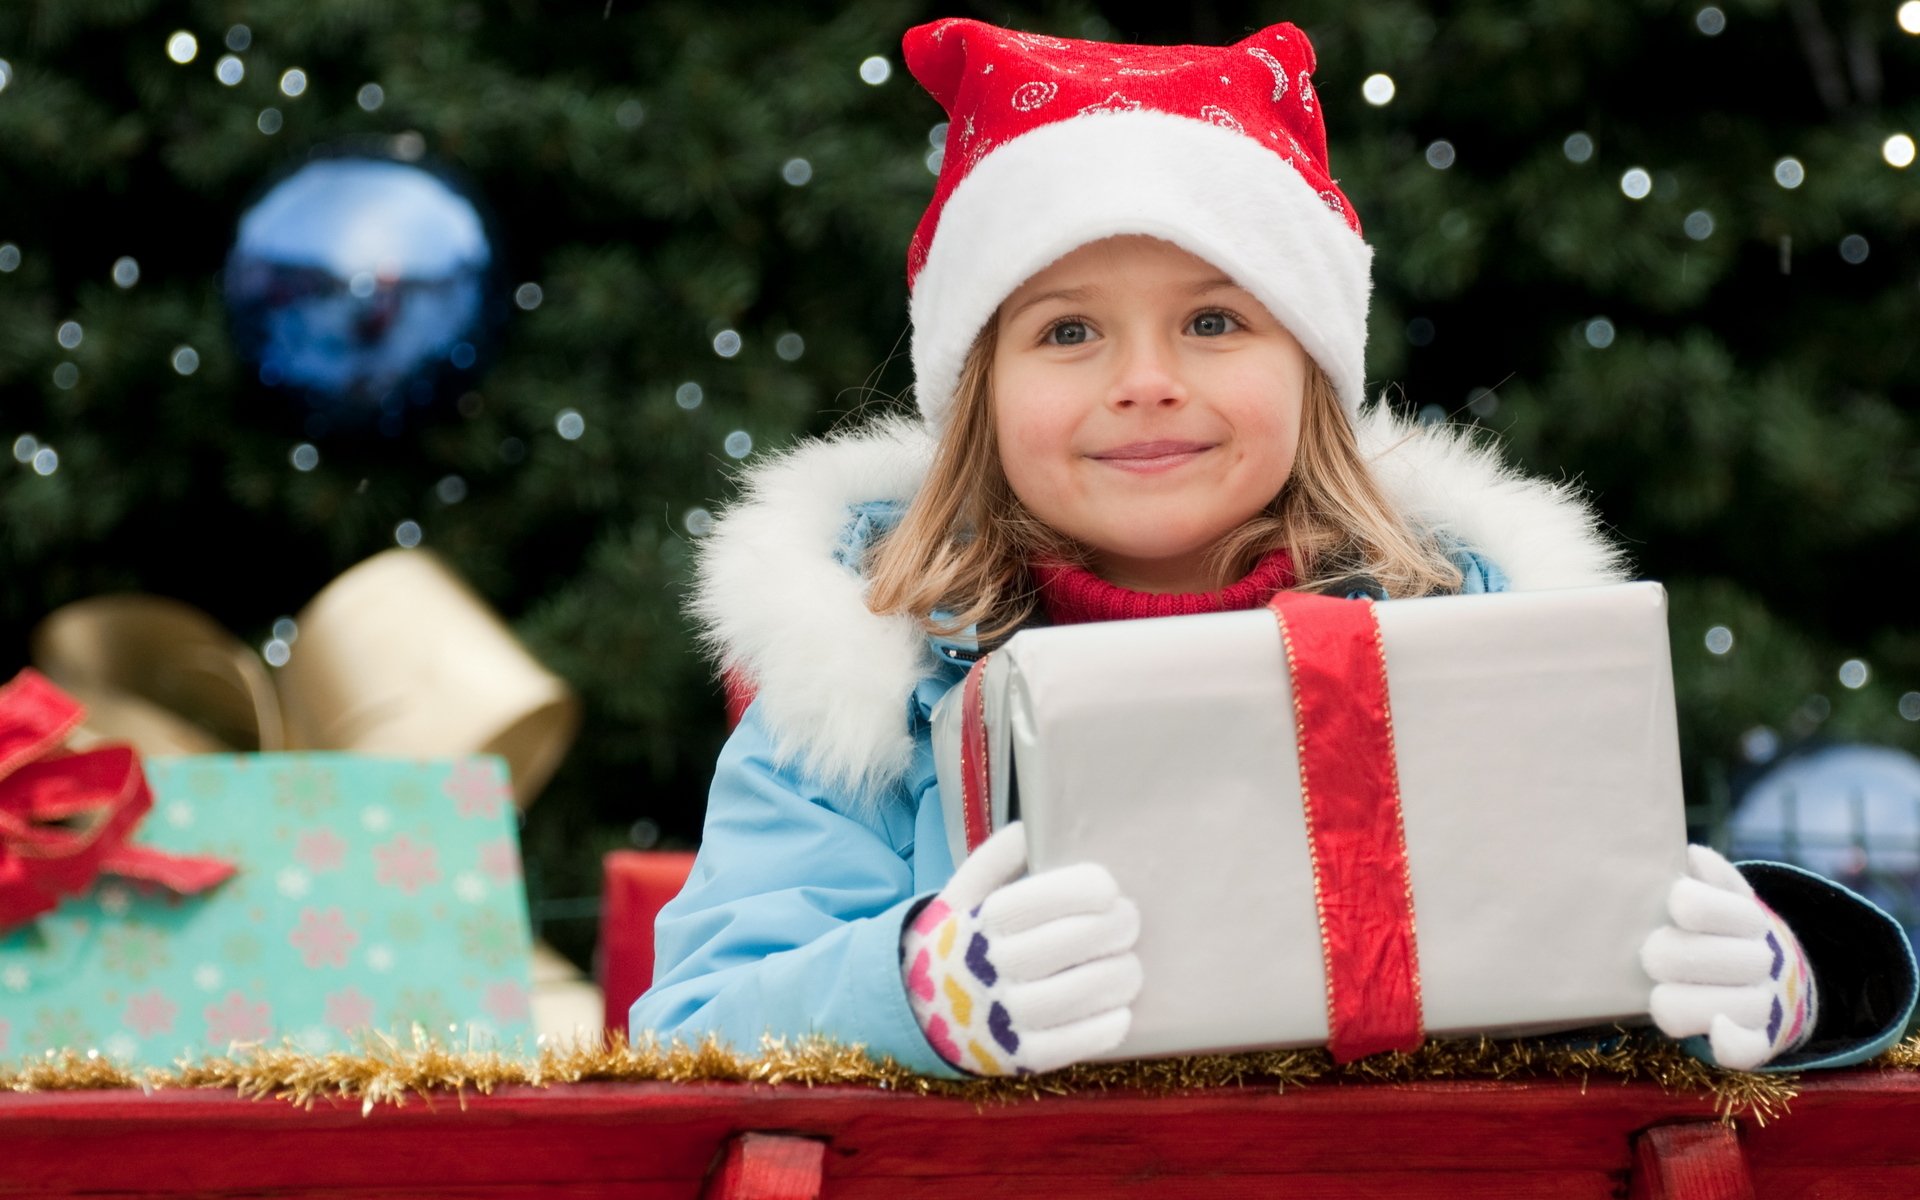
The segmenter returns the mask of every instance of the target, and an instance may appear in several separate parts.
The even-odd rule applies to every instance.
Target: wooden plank
[[[950,1174],[1153,1176],[1331,1173],[1391,1164],[1403,1169],[1486,1169],[1491,1146],[1516,1170],[1626,1171],[1632,1131],[1656,1121],[1705,1115],[1707,1102],[1646,1087],[1580,1089],[1563,1084],[1393,1086],[1298,1089],[1227,1089],[1182,1095],[1088,1094],[988,1105],[842,1088],[773,1088],[748,1085],[580,1085],[548,1091],[521,1089],[361,1114],[357,1105],[322,1103],[309,1112],[275,1101],[240,1101],[225,1093],[0,1095],[0,1124],[19,1147],[5,1175],[28,1181],[10,1194],[81,1188],[373,1188],[409,1179],[433,1186],[534,1184],[546,1181],[701,1181],[721,1144],[742,1129],[797,1131],[833,1140],[834,1177],[914,1178]]]
[[[1336,1174],[1314,1173],[1278,1175],[1210,1174],[1142,1177],[1098,1174],[1026,1175],[978,1174],[938,1177],[920,1176],[907,1183],[897,1178],[869,1177],[841,1180],[829,1173],[825,1195],[832,1200],[984,1200],[1230,1200],[1264,1200],[1294,1196],[1323,1200],[1460,1200],[1465,1195],[1479,1200],[1615,1200],[1622,1193],[1624,1173],[1499,1171],[1481,1172],[1374,1170],[1357,1169]]]
[[[1920,1167],[1920,1073],[1906,1071],[1858,1070],[1803,1075],[1799,1095],[1793,1102],[1790,1114],[1761,1128],[1749,1126],[1744,1141],[1749,1169],[1758,1181],[1764,1174],[1817,1162],[1859,1166]]]
[[[1659,1125],[1635,1138],[1631,1200],[1756,1200],[1736,1130],[1717,1121]]]
[[[818,1140],[791,1136],[749,1132],[730,1139],[715,1170],[702,1192],[702,1200],[820,1200],[825,1144]]]
[[[1159,1096],[1114,1091],[985,1104],[860,1088],[642,1084],[503,1089],[492,1096],[415,1098],[402,1108],[323,1102],[306,1111],[277,1100],[242,1100],[221,1091],[0,1094],[0,1196],[92,1195],[245,1197],[284,1194],[354,1197],[442,1196],[489,1200],[521,1194],[695,1200],[723,1147],[743,1131],[780,1132],[824,1141],[824,1196],[921,1195],[959,1181],[980,1196],[1025,1193],[1060,1200],[1098,1184],[1112,1195],[1192,1195],[1204,1182],[1220,1194],[1343,1193],[1413,1197],[1421,1174],[1483,1195],[1586,1195],[1604,1178],[1624,1196],[1639,1130],[1712,1118],[1710,1101],[1641,1084],[1456,1081],[1403,1085],[1319,1085],[1280,1093],[1270,1088],[1221,1089]],[[1849,1194],[1819,1189],[1821,1175],[1859,1181],[1864,1194],[1920,1194],[1873,1189],[1880,1178],[1915,1184],[1920,1172],[1920,1074],[1861,1070],[1804,1077],[1790,1113],[1764,1125],[1742,1121],[1740,1141],[1757,1197]],[[1010,1192],[982,1181],[1006,1178]]]
[[[32,1193],[48,1200],[174,1200],[191,1195],[195,1200],[284,1200],[291,1195],[303,1200],[696,1200],[698,1184],[682,1182],[603,1183],[585,1184],[558,1181],[541,1183],[492,1186],[463,1185],[441,1189],[428,1183],[412,1184],[402,1188],[302,1188],[292,1192],[280,1188],[265,1190],[257,1187],[234,1190],[99,1191],[95,1190]]]
[[[1712,1105],[1647,1089],[1512,1085],[1504,1089],[1421,1087],[1344,1087],[1279,1094],[1251,1091],[1226,1104],[1213,1092],[1159,1097],[1051,1097],[1037,1103],[989,1104],[968,1115],[968,1136],[957,1143],[942,1124],[951,1118],[940,1109],[903,1109],[833,1132],[836,1152],[858,1152],[860,1174],[904,1178],[980,1171],[1019,1175],[1148,1173],[1162,1177],[1201,1173],[1274,1175],[1343,1171],[1360,1162],[1428,1170],[1479,1170],[1497,1166],[1528,1170],[1627,1171],[1632,1134],[1661,1119],[1711,1117]],[[938,1158],[925,1152],[932,1142],[943,1145]],[[1034,1137],[1034,1122],[1045,1121],[1044,1137]]]
[[[406,1185],[427,1189],[547,1187],[563,1184],[675,1182],[670,1194],[692,1200],[716,1150],[737,1127],[731,1114],[717,1111],[711,1101],[676,1121],[642,1123],[643,1135],[633,1137],[628,1128],[645,1104],[559,1091],[512,1097],[470,1097],[465,1106],[441,1097],[431,1108],[416,1101],[401,1109],[377,1108],[363,1118],[358,1105],[322,1103],[309,1112],[278,1101],[242,1101],[217,1093],[160,1093],[150,1097],[98,1094],[0,1098],[0,1135],[8,1144],[0,1163],[0,1196],[100,1192],[245,1195],[297,1189],[373,1190]],[[47,1103],[25,1105],[3,1102],[27,1098]]]
[[[1780,1167],[1765,1174],[1755,1173],[1755,1188],[1758,1200],[1910,1200],[1920,1195],[1920,1169],[1878,1166],[1855,1166],[1836,1159],[1797,1167]]]

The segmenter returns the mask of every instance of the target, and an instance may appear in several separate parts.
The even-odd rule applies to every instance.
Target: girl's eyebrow
[[[1006,318],[1009,322],[1031,307],[1052,300],[1059,300],[1071,303],[1082,303],[1097,290],[1089,285],[1083,287],[1055,290],[1034,296],[1021,303],[1008,313]]]
[[[1219,276],[1197,282],[1187,287],[1187,293],[1191,296],[1197,296],[1219,290],[1243,290],[1239,284],[1232,280],[1223,276]]]
[[[1075,288],[1058,289],[1034,296],[1022,302],[1008,313],[1006,319],[1011,321],[1030,308],[1048,301],[1063,301],[1069,303],[1082,303],[1098,292],[1098,288],[1089,285]],[[1189,284],[1184,290],[1189,296],[1198,296],[1220,290],[1242,290],[1239,284],[1225,276],[1216,276]]]

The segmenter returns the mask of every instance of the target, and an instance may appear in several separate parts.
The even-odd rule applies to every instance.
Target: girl
[[[1098,863],[1028,875],[1020,825],[998,832],[956,870],[949,854],[929,739],[930,711],[982,651],[1023,625],[1255,608],[1283,587],[1375,598],[1591,585],[1625,578],[1592,513],[1570,491],[1519,477],[1454,433],[1412,428],[1362,401],[1370,248],[1328,168],[1308,41],[1283,24],[1224,48],[1125,46],[1069,41],[947,19],[906,35],[906,64],[950,114],[950,134],[933,201],[908,250],[920,423],[886,422],[763,463],[705,544],[694,608],[726,669],[758,693],[720,757],[699,858],[685,889],[658,917],[655,986],[632,1010],[634,1034],[723,1039],[750,1051],[763,1035],[825,1034],[933,1076],[1051,1069],[1111,1050],[1125,1034],[1139,978],[1136,910]],[[1645,945],[1655,1023],[1725,1065],[1796,1067],[1859,1061],[1896,1039],[1914,1002],[1913,957],[1897,924],[1847,890],[1784,865],[1733,866],[1699,846],[1668,899],[1673,922]]]

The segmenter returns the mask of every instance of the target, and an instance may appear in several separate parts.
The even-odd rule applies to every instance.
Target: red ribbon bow
[[[215,886],[235,873],[235,865],[217,858],[172,855],[129,843],[134,829],[152,806],[152,795],[135,752],[128,746],[111,746],[74,754],[59,749],[84,716],[84,708],[30,668],[0,689],[0,931],[56,908],[61,897],[85,891],[101,873],[157,883],[183,894],[194,894]]]

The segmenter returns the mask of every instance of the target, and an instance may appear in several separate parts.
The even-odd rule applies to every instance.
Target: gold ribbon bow
[[[578,733],[581,706],[566,683],[535,660],[487,604],[429,551],[394,549],[365,560],[333,580],[296,616],[297,640],[285,665],[271,675],[258,655],[203,612],[179,601],[144,595],[102,596],[65,605],[42,621],[31,638],[34,662],[45,675],[86,704],[90,714],[72,744],[108,739],[129,742],[148,755],[309,749],[415,756],[497,753],[509,763],[516,801],[524,809],[550,778]]]

